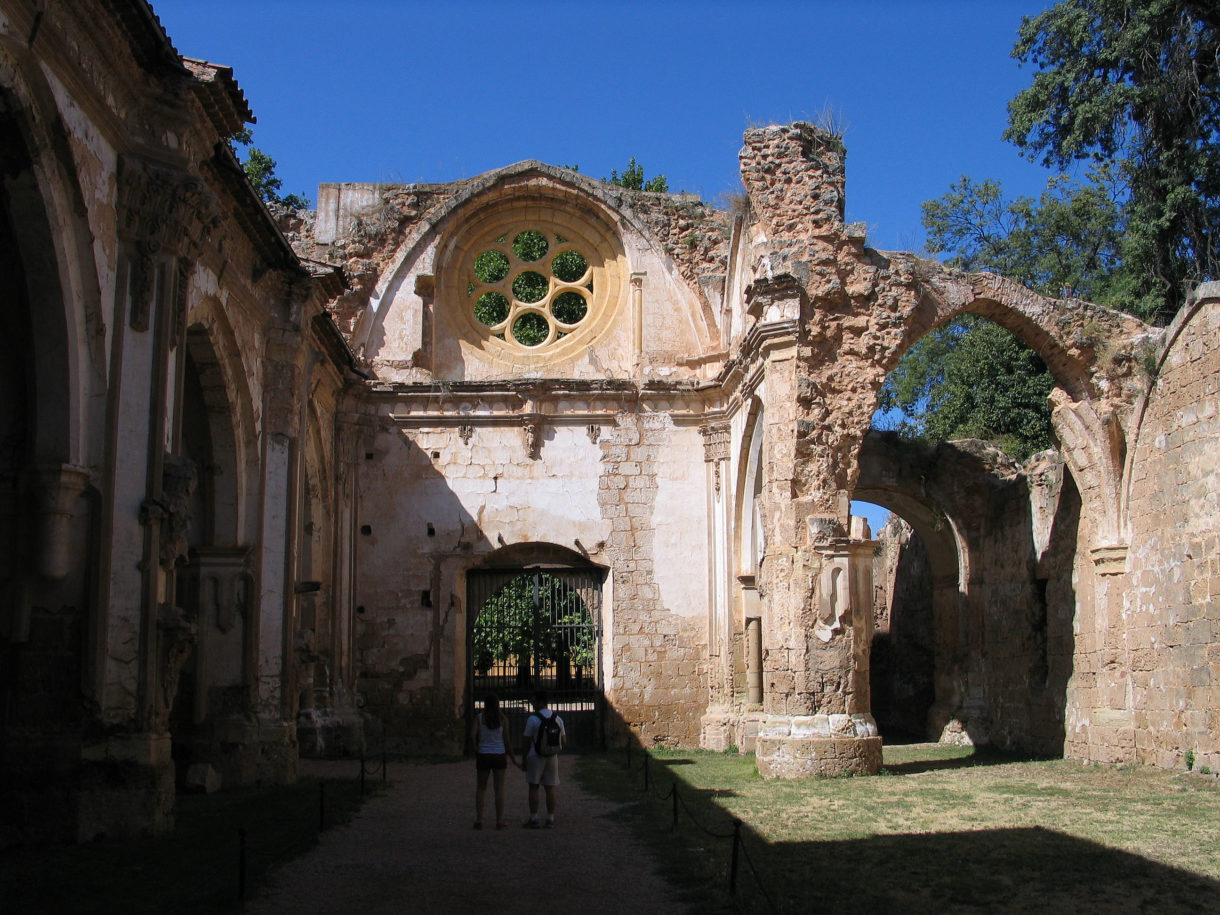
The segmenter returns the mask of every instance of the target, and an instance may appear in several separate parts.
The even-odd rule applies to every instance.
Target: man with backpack
[[[556,808],[555,790],[559,783],[558,753],[566,743],[566,733],[563,722],[556,712],[548,708],[548,698],[544,690],[538,690],[533,699],[534,713],[528,717],[523,733],[521,751],[524,760],[528,787],[528,799],[530,816],[523,826],[533,829],[553,827]],[[547,815],[545,824],[540,824],[538,816],[540,784],[545,789]]]

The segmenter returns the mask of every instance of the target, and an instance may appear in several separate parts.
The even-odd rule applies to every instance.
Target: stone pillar
[[[84,491],[88,483],[88,470],[68,465],[39,466],[32,471],[35,498],[36,536],[35,552],[39,574],[48,580],[58,581],[67,576],[72,566],[69,531],[75,501]]]
[[[298,756],[296,728],[295,653],[293,644],[295,601],[294,590],[302,474],[299,442],[301,415],[299,406],[307,401],[307,373],[302,370],[301,289],[284,287],[284,316],[269,329],[264,368],[264,429],[262,459],[262,494],[260,543],[254,557],[258,592],[256,623],[253,628],[255,703],[259,736],[258,779],[275,783],[295,779]]]
[[[1096,632],[1100,642],[1097,647],[1100,656],[1094,706],[1089,717],[1088,752],[1090,760],[1107,763],[1131,762],[1137,759],[1135,713],[1131,701],[1131,666],[1126,645],[1128,628],[1125,624],[1124,605],[1127,588],[1127,547],[1123,545],[1097,547],[1090,551],[1095,570],[1094,597]]]
[[[761,705],[763,700],[762,637],[761,617],[748,617],[745,622],[746,644],[747,700],[751,705]]]
[[[872,560],[874,544],[871,540],[824,536],[820,519],[809,519],[810,541],[808,557],[796,566],[811,580],[808,606],[796,614],[798,632],[787,632],[788,658],[795,684],[791,693],[766,703],[768,714],[760,727],[756,748],[758,771],[766,778],[875,773],[881,765],[881,740],[871,713],[869,687],[869,656],[872,634]]]

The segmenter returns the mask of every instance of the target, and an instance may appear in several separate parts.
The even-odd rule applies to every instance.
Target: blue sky
[[[885,250],[919,250],[924,242],[919,203],[942,195],[959,176],[1000,179],[1009,195],[1038,195],[1049,175],[1002,141],[1008,102],[1033,76],[1009,56],[1022,18],[1052,5],[1042,0],[794,0],[639,2],[412,0],[153,0],[154,8],[180,53],[232,66],[255,114],[254,143],[276,159],[284,190],[315,199],[319,182],[443,182],[465,178],[524,159],[579,166],[582,173],[603,178],[635,156],[648,174],[666,173],[671,189],[695,192],[712,202],[739,188],[737,153],[746,127],[820,118],[829,109],[843,126],[848,155],[847,217],[869,225],[869,245]]]

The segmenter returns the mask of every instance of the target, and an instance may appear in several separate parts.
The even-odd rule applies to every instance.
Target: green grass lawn
[[[239,904],[239,829],[246,829],[246,894],[250,897],[271,868],[304,853],[317,842],[323,796],[326,827],[348,821],[361,802],[358,780],[302,778],[292,785],[234,790],[211,795],[188,795],[178,798],[175,830],[164,836],[51,848],[10,849],[0,854],[0,911],[19,913],[65,912],[82,913],[183,913],[233,912]]]
[[[575,770],[583,785],[627,804],[622,815],[653,845],[667,875],[684,887],[694,905],[709,911],[926,912],[964,911],[1129,912],[1220,911],[1220,785],[1215,778],[1139,767],[1095,767],[1064,760],[1020,760],[951,746],[887,746],[883,773],[876,777],[763,781],[756,773],[752,756],[698,752],[654,752],[649,763],[650,791],[643,793],[642,754],[636,753],[629,773],[622,754],[584,757]],[[733,819],[742,821],[737,896],[727,894],[732,840]],[[679,827],[674,831],[672,786],[679,794]]]

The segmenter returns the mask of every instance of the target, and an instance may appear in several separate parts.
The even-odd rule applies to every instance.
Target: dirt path
[[[273,872],[270,884],[244,910],[259,915],[278,913],[356,913],[509,912],[642,913],[687,911],[674,892],[655,871],[649,856],[624,827],[608,818],[615,806],[582,790],[570,775],[572,758],[564,758],[555,829],[530,831],[521,827],[526,815],[526,787],[522,773],[509,767],[506,810],[510,828],[473,830],[474,762],[414,766],[390,764],[391,791],[368,802],[351,824],[326,831],[313,851]],[[359,763],[340,762],[302,765],[303,774],[356,775]],[[495,827],[490,785],[486,814],[487,824]]]

